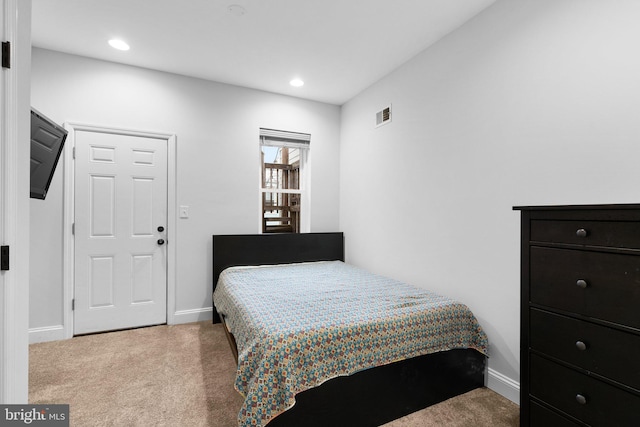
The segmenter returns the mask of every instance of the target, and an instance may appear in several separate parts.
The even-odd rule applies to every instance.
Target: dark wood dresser
[[[521,375],[520,384],[521,426],[640,426],[640,205],[529,206],[513,208],[521,212]]]

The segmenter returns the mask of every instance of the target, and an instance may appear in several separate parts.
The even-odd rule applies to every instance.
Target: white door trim
[[[167,324],[175,324],[176,296],[176,276],[175,272],[177,243],[176,238],[177,217],[176,212],[176,148],[177,138],[175,134],[159,132],[153,132],[72,122],[65,122],[64,127],[69,131],[63,154],[64,158],[63,219],[63,233],[64,237],[63,248],[63,318],[64,338],[73,338],[74,329],[73,312],[71,304],[74,293],[74,237],[72,233],[72,226],[74,222],[74,207],[75,201],[74,184],[75,169],[73,159],[73,149],[75,145],[75,131],[85,131],[103,133],[109,133],[150,138],[163,139],[167,141],[168,148],[167,167],[167,256]]]
[[[0,104],[0,244],[10,246],[10,270],[0,272],[0,404],[26,404],[28,399],[28,355],[29,269],[29,199],[26,192],[29,187],[29,168],[25,167],[29,160],[29,150],[30,114],[29,110],[30,60],[30,32],[31,2],[20,2],[16,0],[2,0],[0,4],[0,39],[11,43],[11,69],[0,69],[0,83],[2,87]]]

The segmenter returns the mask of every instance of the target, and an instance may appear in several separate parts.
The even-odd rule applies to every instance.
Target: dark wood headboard
[[[337,260],[344,261],[344,237],[342,232],[332,232],[328,233],[273,234],[237,235],[213,235],[213,290],[215,290],[220,273],[226,268],[233,266],[258,265],[267,265],[303,262]],[[213,310],[213,323],[221,322],[214,305]]]

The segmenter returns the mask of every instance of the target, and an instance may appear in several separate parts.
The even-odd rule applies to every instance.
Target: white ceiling
[[[340,105],[491,5],[496,0],[33,0],[32,42],[34,46],[74,54],[133,65]],[[122,38],[132,46],[127,52],[113,50],[106,42],[112,38]],[[289,82],[295,76],[306,81],[302,88],[290,87]],[[229,6],[240,5],[246,12],[240,16],[229,12]]]

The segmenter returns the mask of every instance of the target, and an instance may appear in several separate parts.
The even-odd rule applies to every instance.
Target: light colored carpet
[[[191,427],[202,426],[229,427],[236,426],[236,417],[243,399],[234,389],[235,364],[221,325],[212,325],[210,321],[172,326],[160,326],[78,337],[68,340],[30,345],[30,404],[70,403],[71,425],[81,427],[104,426],[160,426]],[[385,427],[430,426],[518,426],[520,407],[488,389],[478,389],[464,395],[454,398],[385,425]]]
[[[443,426],[452,427],[512,427],[519,426],[519,406],[509,400],[486,388],[480,388],[424,409],[384,425],[384,427],[439,427]]]

